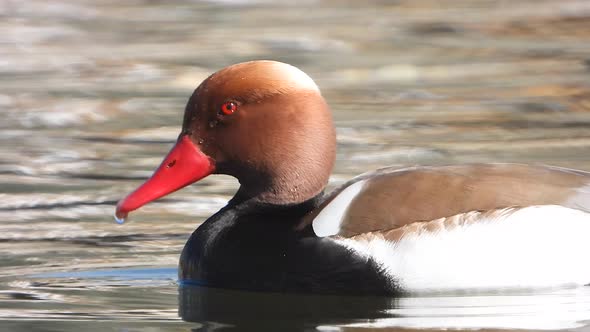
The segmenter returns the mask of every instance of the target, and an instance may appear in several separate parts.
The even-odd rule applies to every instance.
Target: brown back
[[[397,228],[416,221],[427,221],[472,211],[483,211],[515,206],[546,205],[560,205],[590,212],[590,173],[555,167],[511,164],[476,164],[472,165],[433,167],[419,167],[401,170],[385,169],[360,177],[347,185],[363,179],[368,179],[359,194],[352,200],[342,220],[340,236],[348,237],[367,232]],[[324,206],[331,201],[331,197],[325,201]]]

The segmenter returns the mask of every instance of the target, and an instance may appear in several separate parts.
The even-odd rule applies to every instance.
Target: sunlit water
[[[149,175],[173,143],[178,133],[185,101],[199,82],[212,72],[228,64],[251,59],[276,59],[294,64],[313,76],[333,110],[337,126],[339,150],[331,188],[358,173],[388,165],[445,164],[472,162],[509,162],[542,163],[590,170],[590,2],[528,0],[506,1],[380,1],[368,2],[308,1],[294,5],[269,1],[188,1],[173,5],[166,1],[0,1],[0,331],[168,331],[213,330],[232,325],[259,331],[314,330],[326,331],[413,328],[565,329],[588,330],[590,315],[590,288],[547,290],[533,293],[432,295],[410,298],[340,298],[248,293],[182,287],[180,293],[176,281],[176,262],[184,242],[197,225],[223,205],[235,189],[235,180],[214,176],[142,209],[126,225],[117,225],[112,218],[115,202]]]

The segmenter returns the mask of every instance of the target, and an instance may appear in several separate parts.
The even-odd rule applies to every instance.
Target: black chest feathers
[[[258,209],[256,213],[245,213],[236,209],[229,209],[218,212],[204,223],[192,234],[181,255],[179,273],[179,280],[214,287],[263,291],[350,294],[369,294],[382,295],[396,293],[395,282],[383,272],[379,265],[369,257],[361,257],[331,238],[321,238],[294,231],[293,226],[297,219],[297,214],[264,212]]]

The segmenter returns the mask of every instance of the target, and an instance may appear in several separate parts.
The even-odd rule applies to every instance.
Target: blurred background
[[[312,76],[334,111],[338,137],[338,159],[331,182],[331,188],[357,174],[380,167],[485,162],[511,162],[548,164],[590,170],[590,1],[549,0],[359,1],[272,1],[224,0],[175,2],[148,0],[113,1],[109,0],[0,0],[0,253],[0,326],[15,330],[78,329],[77,321],[106,320],[99,330],[120,328],[117,322],[124,321],[127,330],[147,325],[185,329],[176,316],[176,263],[183,243],[200,222],[224,205],[238,185],[232,178],[214,176],[150,205],[133,215],[133,222],[120,226],[111,221],[115,203],[149,176],[173,144],[179,132],[185,103],[196,86],[211,73],[233,63],[256,59],[271,59],[293,64]]]

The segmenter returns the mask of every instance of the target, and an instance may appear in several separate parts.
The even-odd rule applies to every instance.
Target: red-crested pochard
[[[120,222],[130,211],[212,174],[227,174],[239,179],[240,188],[228,204],[198,227],[186,244],[180,258],[179,277],[181,282],[217,287],[253,290],[389,295],[409,292],[512,289],[585,285],[590,283],[590,173],[555,167],[508,164],[484,164],[435,167],[387,168],[359,176],[327,196],[323,193],[335,160],[336,138],[330,110],[314,81],[302,71],[290,65],[272,61],[252,61],[229,66],[208,77],[194,92],[186,106],[182,130],[175,145],[151,178],[117,204],[116,215]]]

